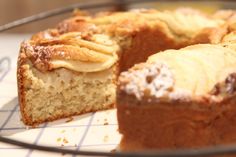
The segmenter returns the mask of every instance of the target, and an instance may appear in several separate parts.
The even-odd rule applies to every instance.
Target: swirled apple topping
[[[102,71],[107,69],[114,65],[118,59],[117,53],[119,50],[119,46],[107,36],[102,34],[82,34],[79,32],[70,32],[54,38],[48,39],[43,39],[39,41],[30,40],[22,44],[22,49],[35,67],[41,71],[48,71],[59,68],[65,68],[79,72],[93,72]]]

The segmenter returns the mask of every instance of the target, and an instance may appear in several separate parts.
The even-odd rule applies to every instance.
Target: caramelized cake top
[[[129,48],[132,44],[132,39],[139,30],[145,28],[154,28],[158,26],[160,27],[162,32],[171,40],[175,40],[177,44],[185,43],[196,39],[196,43],[199,40],[210,40],[211,43],[218,43],[221,39],[222,35],[226,33],[225,31],[218,32],[217,29],[225,26],[225,19],[217,19],[196,11],[191,10],[189,11],[184,10],[166,11],[161,12],[154,10],[147,10],[141,9],[139,10],[133,10],[126,12],[105,12],[96,14],[92,16],[79,14],[60,23],[56,28],[47,30],[34,35],[31,39],[22,43],[21,50],[37,69],[43,72],[63,67],[72,70],[80,72],[94,72],[106,70],[117,62],[123,50]],[[215,35],[208,37],[211,39],[206,39],[200,35],[205,35],[204,30],[209,30],[216,31]]]

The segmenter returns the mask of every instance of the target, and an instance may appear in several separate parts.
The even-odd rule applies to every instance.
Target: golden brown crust
[[[34,34],[31,38],[32,41],[38,42],[44,39],[50,39],[56,37],[58,37],[60,35],[57,29],[50,29]]]
[[[192,44],[209,43],[216,44],[221,42],[224,36],[228,34],[229,32],[228,27],[229,26],[225,25],[219,28],[206,28],[201,31],[198,35],[196,35],[194,39],[193,38],[191,42]]]
[[[17,67],[17,77],[18,93],[18,98],[21,112],[22,118],[23,121],[26,122],[28,118],[24,110],[25,102],[25,96],[24,81],[26,80],[23,75],[24,75],[25,68],[24,70],[23,65],[25,64],[26,60],[26,54],[25,56],[24,52],[20,51],[18,58]]]
[[[164,32],[163,33],[164,25],[160,24],[161,25],[158,25],[154,28],[150,28],[147,26],[142,27],[135,31],[130,34],[130,35],[132,39],[132,43],[130,47],[124,50],[121,55],[120,60],[120,70],[121,72],[126,70],[132,66],[137,63],[144,62],[147,58],[149,56],[153,54],[153,52],[158,52],[164,50],[168,48],[173,49],[179,48],[185,45],[185,43],[181,43],[177,44],[174,39]]]
[[[80,16],[76,16],[76,17],[71,18],[60,23],[59,23],[57,28],[59,33],[62,34],[70,32],[74,32],[89,33],[97,33],[99,31],[96,25],[87,21],[89,17]]]
[[[141,103],[135,101],[124,95],[120,99],[121,104],[117,105],[119,128],[119,130],[123,135],[120,147],[122,151],[137,151],[144,150],[167,149],[201,148],[202,147],[226,144],[231,144],[235,142],[235,133],[236,129],[235,127],[236,121],[234,117],[236,112],[235,103],[235,99],[224,103],[224,105],[217,105],[210,107],[205,106],[201,108],[189,108],[195,105],[183,104],[163,104],[161,103],[157,105],[143,105],[136,107]]]

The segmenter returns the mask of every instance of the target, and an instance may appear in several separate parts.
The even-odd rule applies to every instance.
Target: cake
[[[226,144],[231,144],[236,142],[236,109],[235,105],[236,97],[236,37],[235,39],[236,32],[232,32],[224,37],[221,43],[215,44],[198,44],[190,46],[177,50],[167,50],[150,56],[145,63],[141,63],[134,66],[125,72],[122,72],[119,78],[117,90],[117,111],[119,130],[122,135],[120,146],[121,151],[133,151],[163,149],[173,149],[196,148]]]
[[[147,10],[143,9],[138,9],[125,12],[104,12],[93,15],[85,14],[78,12],[72,17],[61,22],[54,28],[43,31],[33,35],[31,39],[22,42],[18,59],[17,75],[18,85],[19,104],[23,122],[27,125],[37,125],[41,123],[94,111],[102,110],[114,107],[116,99],[116,82],[120,72],[125,71],[137,63],[144,62],[151,55],[167,49],[179,49],[191,45],[203,43],[214,44],[220,43],[223,37],[230,32],[232,14],[221,13],[220,16],[209,15],[190,9],[179,9],[172,11],[159,11],[151,9]],[[121,103],[118,101],[118,110]]]

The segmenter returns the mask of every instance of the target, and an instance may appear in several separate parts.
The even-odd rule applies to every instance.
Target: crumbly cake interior
[[[24,75],[27,80],[31,80],[30,82],[26,81],[24,87],[25,85],[26,92],[25,94],[27,106],[25,106],[24,111],[27,112],[27,116],[33,121],[45,121],[45,119],[54,119],[55,117],[68,116],[94,111],[107,109],[113,106],[114,101],[115,97],[115,92],[114,75],[112,75],[112,68],[106,71],[90,74],[92,73],[77,74],[73,71],[69,71],[63,68],[55,70],[53,73],[47,72],[43,73],[34,68],[29,66],[24,66],[27,71]]]

